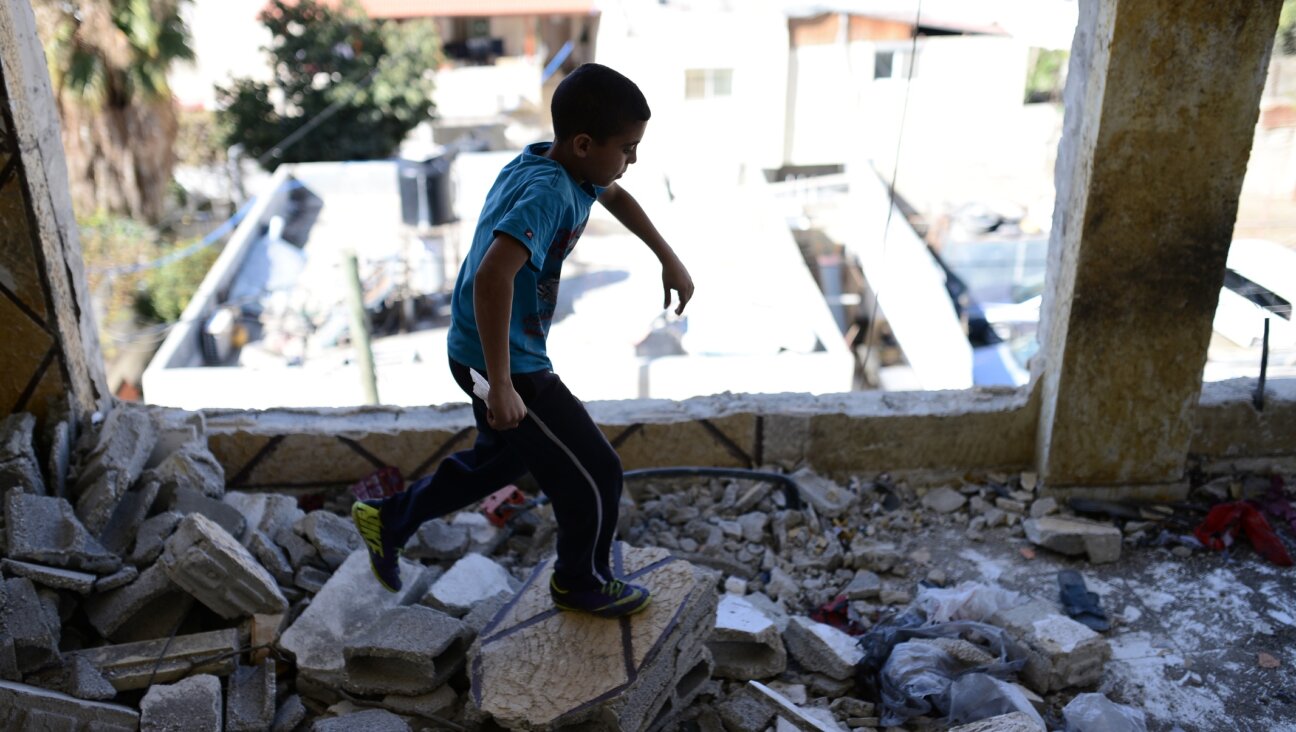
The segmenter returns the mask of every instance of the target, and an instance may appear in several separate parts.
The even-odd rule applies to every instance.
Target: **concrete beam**
[[[69,654],[83,657],[91,662],[118,691],[147,688],[150,683],[170,683],[194,674],[228,675],[234,671],[240,646],[240,633],[236,627],[221,630],[134,643],[98,647]]]
[[[1066,91],[1065,127],[1056,168],[1057,195],[1041,324],[1041,348],[1036,377],[1043,388],[1036,457],[1042,481],[1053,489],[1069,486],[1117,486],[1176,483],[1184,474],[1206,354],[1281,1],[1269,0],[1238,4],[1199,0],[1095,1],[1081,4]]]

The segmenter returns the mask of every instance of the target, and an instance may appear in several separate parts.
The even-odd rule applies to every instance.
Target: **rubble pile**
[[[1099,563],[1118,560],[1123,545],[1151,541],[1161,515],[1136,512],[1113,521],[1092,510],[1081,516],[1036,492],[1033,475],[991,476],[915,490],[886,476],[841,485],[804,469],[794,474],[795,494],[760,479],[666,479],[628,484],[614,554],[617,571],[654,589],[654,604],[643,614],[616,623],[556,611],[546,592],[556,529],[548,505],[519,513],[502,529],[473,509],[426,523],[404,549],[401,593],[382,592],[347,514],[352,497],[341,490],[312,503],[286,495],[227,491],[221,467],[208,450],[201,416],[120,406],[90,426],[61,423],[39,435],[32,417],[18,414],[0,422],[0,490],[4,490],[0,600],[0,720],[13,730],[57,723],[60,729],[201,730],[617,729],[643,731],[944,729],[947,722],[978,730],[1059,728],[1064,703],[1098,683],[1111,651],[1104,636],[1049,604],[976,583],[953,583],[933,557],[935,535],[967,547],[994,538]]]

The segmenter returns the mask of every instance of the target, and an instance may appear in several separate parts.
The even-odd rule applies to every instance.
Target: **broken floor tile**
[[[56,589],[69,590],[83,595],[88,594],[93,590],[98,577],[94,574],[35,564],[9,559],[2,559],[0,565],[6,574],[16,576],[25,577],[38,584]]]

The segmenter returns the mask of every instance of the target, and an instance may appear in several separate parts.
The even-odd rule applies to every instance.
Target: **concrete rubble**
[[[859,681],[865,653],[857,641],[870,627],[927,606],[923,588],[943,588],[951,579],[936,560],[943,549],[910,540],[936,526],[961,534],[971,548],[993,531],[1025,549],[1031,544],[1094,563],[1115,562],[1140,524],[1119,526],[1079,517],[1024,478],[945,482],[917,491],[886,479],[840,483],[803,468],[796,472],[798,508],[780,486],[757,480],[696,479],[637,482],[624,498],[616,572],[652,588],[655,600],[644,613],[614,623],[555,610],[547,592],[556,525],[547,506],[503,530],[472,509],[426,523],[408,543],[400,563],[404,589],[388,594],[373,579],[365,549],[348,516],[351,497],[343,490],[297,495],[226,491],[224,472],[206,447],[202,419],[121,406],[98,421],[40,433],[22,416],[0,421],[0,472],[6,549],[0,561],[0,719],[5,729],[39,728],[48,719],[70,720],[58,729],[265,730],[586,729],[743,731],[882,730],[886,711]],[[1113,651],[1106,638],[1060,613],[1057,604],[1006,593],[989,595],[1002,605],[974,618],[1002,630],[1024,661],[1007,686],[1018,710],[1033,706],[1054,725],[1066,700],[1099,684]],[[952,638],[912,639],[973,668],[995,660],[980,646]],[[1033,716],[1021,713],[966,723],[964,731],[1039,729]],[[63,436],[62,459],[43,441]]]

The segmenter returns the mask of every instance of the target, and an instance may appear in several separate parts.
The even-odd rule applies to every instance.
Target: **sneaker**
[[[402,586],[398,565],[399,549],[385,537],[379,508],[364,501],[357,500],[353,503],[351,512],[354,523],[368,549],[372,572],[381,585],[390,592],[398,592]]]
[[[647,608],[652,600],[648,588],[617,580],[610,581],[598,588],[586,590],[564,590],[559,587],[555,579],[551,577],[550,593],[556,607],[562,610],[582,612],[605,618],[616,618],[635,614]]]

